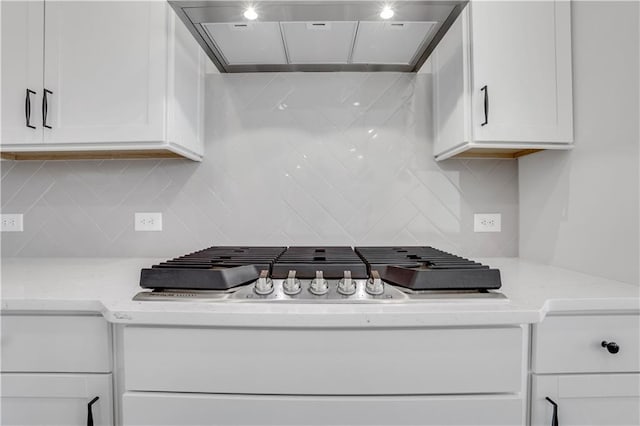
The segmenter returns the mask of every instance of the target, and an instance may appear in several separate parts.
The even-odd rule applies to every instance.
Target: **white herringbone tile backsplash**
[[[210,75],[207,84],[207,134],[205,159],[202,163],[180,160],[30,161],[2,161],[1,209],[3,213],[25,213],[24,232],[2,234],[2,256],[147,256],[172,257],[213,245],[275,244],[280,245],[385,245],[408,244],[430,245],[467,256],[517,256],[518,236],[518,190],[516,161],[496,160],[450,160],[437,164],[433,159],[429,76],[397,73],[288,73]],[[502,212],[502,233],[487,234],[473,233],[473,212]],[[164,232],[133,232],[133,212],[163,212]]]

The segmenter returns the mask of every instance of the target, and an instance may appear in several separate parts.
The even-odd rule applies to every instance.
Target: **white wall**
[[[212,182],[224,182],[224,203],[237,222],[232,222],[222,208],[216,215],[225,233],[240,241],[299,244],[387,245],[392,244],[431,245],[468,256],[492,255],[517,256],[517,163],[507,161],[480,161],[458,160],[437,164],[433,158],[433,132],[431,120],[431,76],[427,74],[377,73],[283,73],[208,76],[208,153],[212,158]],[[495,212],[503,214],[503,232],[499,234],[473,233],[473,212]],[[256,202],[261,206],[269,206],[256,216],[252,209]],[[242,191],[245,197],[232,196],[231,191]]]
[[[269,73],[261,74],[211,74],[207,79],[205,160],[200,164],[184,160],[139,160],[2,162],[2,212],[24,212],[26,232],[2,234],[3,256],[145,256],[172,257],[213,245],[284,244],[410,244],[431,245],[468,256],[516,256],[518,247],[517,164],[513,161],[485,160],[453,160],[437,164],[433,159],[430,99],[430,75],[390,73]],[[491,234],[473,232],[473,212],[502,212],[502,233]],[[163,212],[163,232],[133,232],[133,212]]]
[[[639,105],[640,15],[638,2],[573,2],[572,11],[575,150],[568,152],[544,152],[521,158],[519,162],[520,222],[520,256],[567,268],[628,282],[638,283],[640,258],[639,243],[639,133],[640,112]]]

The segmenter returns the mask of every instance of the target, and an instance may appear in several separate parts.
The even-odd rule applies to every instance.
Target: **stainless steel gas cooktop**
[[[500,272],[482,264],[429,247],[266,247],[212,247],[155,265],[141,271],[140,286],[148,290],[137,294],[133,300],[148,301],[250,302],[304,303],[396,303],[431,300],[507,300],[497,289],[501,288]]]

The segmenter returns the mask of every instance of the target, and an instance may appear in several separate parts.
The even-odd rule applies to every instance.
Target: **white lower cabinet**
[[[103,317],[96,315],[2,315],[1,328],[2,372],[44,372],[103,373],[111,372],[111,348],[110,327]]]
[[[62,426],[91,425],[89,413],[95,426],[114,425],[113,407],[112,350],[111,327],[100,314],[51,313],[31,314],[2,312],[0,336],[2,357],[0,378],[1,386],[1,422],[2,426],[25,425],[58,425]]]
[[[640,372],[640,315],[567,315],[549,316],[534,328],[533,336],[536,343],[533,348],[532,357],[533,370],[537,373],[597,373]],[[617,352],[611,353],[603,341],[618,348]]]
[[[170,426],[177,425],[191,426],[202,425],[349,425],[510,425],[522,424],[522,403],[518,396],[352,396],[277,396],[188,394],[131,392],[124,395],[123,402],[124,425]]]
[[[632,313],[604,313],[552,314],[533,327],[532,341],[531,388],[531,425],[536,426],[548,425],[577,426],[636,426],[640,424],[640,316]],[[557,423],[553,423],[555,407]]]
[[[378,329],[274,328],[233,328],[130,326],[123,327],[124,392],[121,409],[123,425],[467,425],[523,425],[526,417],[525,388],[523,377],[528,338],[527,329],[516,325],[492,327],[451,327]]]
[[[1,404],[2,408],[0,417],[2,426],[25,425],[58,425],[62,426],[89,425],[89,418],[90,414],[95,426],[102,426],[113,425],[112,382],[112,374],[44,374],[2,373],[1,378],[2,391]]]
[[[129,391],[152,391],[237,394],[306,395],[386,395],[516,393],[522,389],[523,331],[520,327],[466,328],[451,327],[416,329],[254,329],[132,326],[124,329],[124,344],[125,386]]]
[[[559,425],[566,426],[599,426],[603,425],[612,426],[636,426],[640,424],[640,374],[580,374],[576,375],[534,375],[532,380],[531,417],[531,425],[536,426],[552,426],[554,405],[545,398],[551,399],[557,406],[557,416]]]

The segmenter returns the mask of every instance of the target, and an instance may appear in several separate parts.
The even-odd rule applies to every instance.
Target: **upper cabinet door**
[[[2,10],[1,30],[2,50],[1,72],[2,78],[1,95],[2,111],[1,144],[24,144],[41,143],[43,138],[41,109],[43,70],[43,56],[44,1],[3,1],[0,6]]]
[[[486,2],[471,2],[472,94],[473,133],[475,141],[494,141],[568,143],[573,139],[572,123],[571,54],[570,1],[548,1]]]
[[[469,56],[468,11],[464,10],[461,15],[451,26],[429,58],[432,67],[433,81],[433,112],[434,134],[434,152],[439,153],[459,144],[470,142],[470,125]]]
[[[45,9],[44,86],[47,95],[44,104],[47,110],[44,137],[45,143],[111,143],[134,141],[161,141],[164,136],[165,99],[166,87],[167,5],[163,2],[85,2],[47,1]]]

